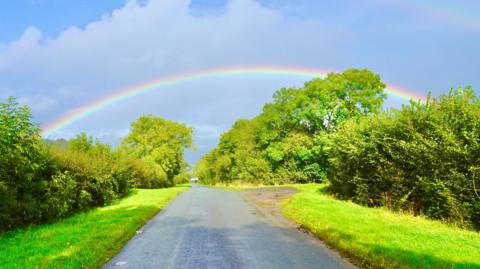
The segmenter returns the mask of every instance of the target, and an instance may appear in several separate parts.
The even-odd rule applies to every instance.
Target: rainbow
[[[101,110],[125,100],[133,97],[160,89],[169,87],[188,82],[214,78],[240,76],[293,76],[304,77],[310,79],[314,77],[325,77],[330,71],[297,67],[256,66],[252,67],[233,67],[217,69],[212,69],[198,72],[184,73],[168,77],[116,91],[112,94],[99,99],[70,111],[63,116],[46,125],[43,129],[42,134],[43,137],[48,137],[62,129],[80,120]],[[390,95],[404,99],[425,100],[425,97],[397,87],[387,86],[386,92]]]

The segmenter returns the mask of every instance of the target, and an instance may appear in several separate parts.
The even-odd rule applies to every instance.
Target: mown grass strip
[[[172,188],[147,190],[135,190],[134,194],[111,205],[75,215],[51,224],[46,224],[24,229],[20,229],[0,235],[0,268],[95,268],[99,268],[113,257],[137,231],[144,224],[181,192],[187,190],[189,187],[176,187]]]
[[[328,244],[341,251],[363,267],[382,268],[480,268],[480,233],[460,229],[435,221],[400,213],[395,213],[385,209],[364,207],[350,202],[337,200],[325,193],[323,185],[294,185],[302,191],[283,203],[283,214],[302,225]]]

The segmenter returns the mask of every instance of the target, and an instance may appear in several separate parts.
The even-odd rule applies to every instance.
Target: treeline
[[[196,172],[200,179],[207,183],[214,183],[220,181],[240,180],[250,182],[261,182],[267,184],[321,182],[326,178],[328,165],[328,156],[326,151],[328,134],[335,132],[342,122],[351,118],[357,119],[380,112],[385,95],[383,91],[385,85],[378,76],[367,70],[352,70],[339,74],[330,73],[326,79],[315,79],[306,83],[303,88],[284,88],[276,92],[273,97],[273,102],[265,105],[261,114],[253,119],[237,121],[230,130],[221,136],[218,146],[202,158],[196,166]]]
[[[383,111],[384,85],[379,76],[367,70],[350,69],[340,74],[331,73],[324,79],[315,79],[306,83],[303,88],[285,88],[275,92],[273,102],[265,105],[261,114],[253,119],[237,121],[230,130],[222,135],[218,146],[200,160],[195,167],[196,175],[206,183],[239,181],[268,184],[319,182],[327,181],[331,192],[339,198],[350,199],[358,203],[371,206],[383,206],[458,224],[464,227],[480,228],[480,100],[470,88],[452,90],[448,94],[422,102],[413,100],[402,108]]]
[[[11,97],[6,103],[0,103],[0,231],[22,226],[47,222],[85,209],[104,205],[127,195],[130,188],[160,188],[174,185],[186,165],[183,159],[183,149],[191,145],[191,129],[183,125],[152,116],[144,116],[132,125],[132,131],[123,141],[122,145],[116,150],[83,133],[68,141],[63,140],[45,141],[41,138],[39,127],[32,122],[29,109],[16,103]],[[150,147],[151,151],[163,151],[163,155],[158,153],[153,157],[146,149],[141,157],[134,153],[143,143],[131,143],[143,135],[162,131],[162,130],[177,134],[180,141],[173,146]],[[147,119],[153,119],[149,126],[144,126],[143,134],[139,135],[137,125]],[[162,166],[161,158],[169,158],[169,167]],[[166,147],[169,151],[165,152]]]

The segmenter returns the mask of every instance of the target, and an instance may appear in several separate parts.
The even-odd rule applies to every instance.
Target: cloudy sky
[[[21,103],[30,105],[36,122],[44,126],[72,110],[127,87],[173,75],[216,68],[259,65],[292,66],[340,71],[350,67],[370,69],[380,74],[387,84],[401,86],[419,94],[425,94],[430,91],[435,95],[447,92],[449,88],[469,85],[480,91],[480,1],[412,0],[342,0],[333,1],[312,0],[167,0],[135,1],[113,0],[106,1],[88,0],[17,0],[0,2],[0,101],[14,95]],[[177,85],[134,97],[101,110],[54,133],[50,138],[69,137],[83,131],[114,145],[128,132],[129,123],[142,114],[154,114],[177,121],[182,121],[195,128],[195,140],[198,150],[187,155],[191,163],[216,144],[219,135],[230,127],[236,119],[251,117],[259,113],[274,91],[285,86],[301,86],[305,78],[282,76],[238,77],[209,79]],[[397,106],[406,101],[392,98],[387,101],[388,106]]]

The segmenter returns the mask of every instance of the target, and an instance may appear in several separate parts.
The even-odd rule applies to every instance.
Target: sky
[[[348,68],[367,68],[379,74],[387,84],[403,87],[422,96],[430,92],[435,96],[448,92],[451,87],[471,86],[479,93],[480,86],[480,1],[412,0],[340,0],[336,1],[286,0],[152,0],[133,1],[115,0],[104,1],[84,0],[20,0],[14,1],[0,0],[0,102],[13,95],[21,103],[30,106],[35,121],[43,126],[79,107],[122,89],[172,75],[225,67],[269,65],[324,69],[339,72]],[[81,132],[85,132],[115,146],[128,132],[130,123],[143,114],[153,114],[193,126],[197,151],[187,153],[187,160],[192,164],[202,155],[215,146],[220,135],[231,127],[236,119],[253,117],[260,112],[264,103],[270,101],[274,91],[284,87],[302,86],[306,78],[287,76],[263,76],[247,77],[238,76],[201,80],[164,88],[128,99],[94,113],[52,134],[50,138],[70,138]],[[395,107],[407,101],[390,97],[386,103],[387,107]]]

